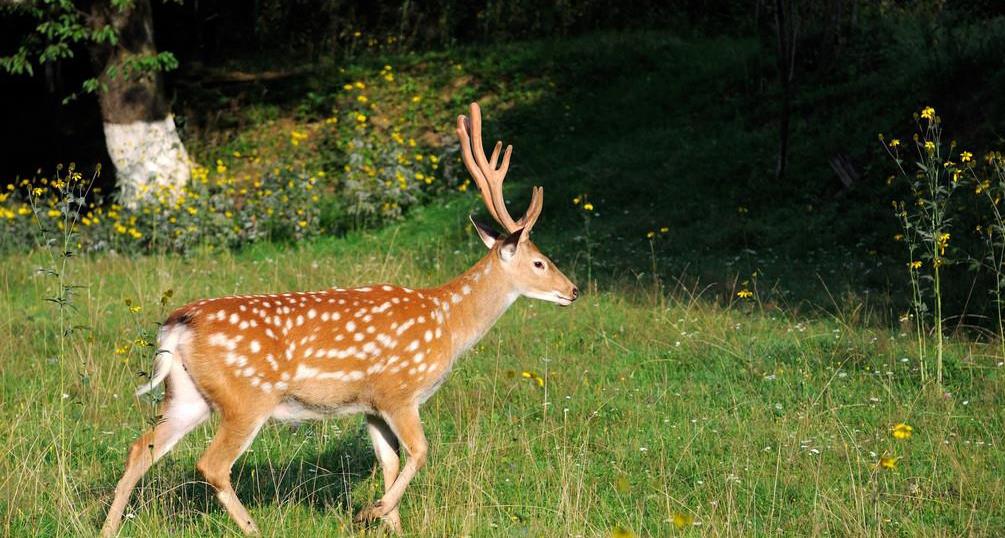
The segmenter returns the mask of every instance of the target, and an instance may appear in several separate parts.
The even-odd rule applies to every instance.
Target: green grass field
[[[863,328],[843,316],[796,317],[750,300],[721,305],[690,289],[621,288],[598,282],[570,309],[522,299],[458,366],[446,385],[423,409],[432,458],[405,495],[402,513],[408,535],[602,536],[624,532],[653,537],[677,533],[731,535],[999,535],[1005,528],[1005,501],[1001,361],[978,346],[954,341],[950,393],[919,389],[910,335]],[[416,286],[440,283],[480,256],[483,248],[463,221],[474,196],[415,212],[404,224],[288,249],[264,246],[236,254],[208,253],[188,258],[170,257],[71,259],[67,279],[80,287],[64,324],[89,326],[61,339],[59,308],[48,302],[55,280],[32,271],[47,262],[42,256],[6,257],[0,269],[3,347],[0,421],[5,442],[0,450],[0,530],[5,535],[88,535],[96,532],[123,464],[126,446],[154,419],[154,406],[130,395],[150,365],[150,349],[128,344],[151,332],[169,308],[205,296],[394,281]],[[377,498],[382,487],[360,417],[291,426],[269,425],[234,467],[236,488],[267,535],[374,534],[351,525],[353,511]],[[231,535],[237,532],[193,468],[215,429],[212,421],[192,433],[145,477],[128,509],[124,535]],[[911,439],[893,439],[890,428],[903,421],[914,427]],[[898,458],[892,471],[877,466],[883,456]],[[565,263],[568,272],[581,280],[586,267]],[[543,386],[522,376],[526,370],[544,378]],[[174,290],[165,307],[160,301],[167,289]]]
[[[880,536],[999,536],[1005,534],[1004,359],[996,344],[960,338],[948,340],[946,387],[921,386],[915,333],[896,324],[910,289],[898,279],[901,245],[889,246],[895,222],[871,186],[836,197],[826,157],[841,149],[867,160],[878,125],[899,121],[890,106],[910,85],[911,73],[881,67],[849,82],[806,89],[793,128],[792,183],[775,184],[770,176],[774,132],[770,96],[752,82],[761,60],[751,40],[693,39],[650,33],[509,45],[359,62],[430,75],[429,86],[450,85],[450,73],[434,67],[461,61],[471,73],[443,104],[449,118],[476,97],[499,105],[486,111],[491,133],[517,145],[508,193],[521,209],[532,183],[546,186],[545,215],[535,229],[535,240],[586,293],[570,309],[521,299],[457,366],[447,382],[422,410],[431,458],[404,495],[401,517],[409,536],[650,536],[687,535]],[[151,337],[170,309],[203,297],[392,282],[415,287],[442,283],[478,259],[484,250],[466,219],[481,203],[471,191],[445,195],[390,225],[292,245],[260,243],[236,252],[205,249],[187,256],[99,254],[69,257],[61,281],[72,288],[72,307],[54,303],[61,280],[38,268],[55,268],[47,249],[0,255],[0,534],[7,536],[72,536],[97,534],[131,442],[156,418],[155,400],[131,396],[152,365]],[[235,487],[266,536],[381,535],[383,530],[353,526],[353,512],[377,499],[383,486],[361,417],[299,425],[268,425],[234,468]],[[213,420],[196,430],[146,476],[129,505],[122,536],[212,536],[238,533],[194,468],[216,427]],[[597,210],[587,215],[571,199],[586,192]],[[901,422],[914,427],[910,439],[894,439],[891,429]],[[294,104],[269,105],[270,114],[293,116]],[[214,148],[191,141],[195,155],[211,160]],[[646,233],[668,227],[649,243]]]

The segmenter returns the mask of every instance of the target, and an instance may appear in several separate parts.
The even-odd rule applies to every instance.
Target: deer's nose
[[[571,294],[573,300],[576,300],[579,296],[579,291],[577,287],[573,287]]]

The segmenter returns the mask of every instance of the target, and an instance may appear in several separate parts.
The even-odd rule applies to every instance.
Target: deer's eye
[[[534,267],[539,269],[543,269],[544,267],[544,263],[541,261],[535,261],[534,263]]]

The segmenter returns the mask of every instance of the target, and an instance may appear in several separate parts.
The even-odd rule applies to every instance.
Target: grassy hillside
[[[600,536],[624,531],[643,536],[694,534],[874,535],[997,534],[1005,530],[1003,486],[1002,360],[973,343],[953,342],[950,352],[960,361],[945,395],[919,389],[910,335],[860,328],[853,318],[806,319],[747,300],[716,307],[697,290],[679,289],[669,296],[642,285],[633,289],[592,290],[568,310],[522,299],[458,366],[445,386],[423,409],[432,458],[405,495],[403,516],[408,535]],[[59,310],[48,301],[55,281],[32,271],[45,257],[7,258],[1,266],[4,353],[0,366],[4,447],[0,454],[0,528],[5,535],[76,535],[93,533],[100,523],[129,444],[154,418],[154,406],[129,394],[150,365],[150,349],[143,346],[168,309],[202,296],[394,281],[417,286],[441,282],[479,257],[483,249],[463,220],[475,202],[473,195],[414,212],[404,224],[286,249],[264,245],[239,254],[209,253],[186,258],[166,257],[72,259],[65,277],[79,289],[63,324],[89,327],[61,339]],[[377,497],[381,486],[359,417],[299,426],[268,425],[233,471],[238,491],[267,535],[308,535],[362,531],[351,524],[352,512]],[[236,531],[193,469],[215,428],[210,420],[151,471],[129,507],[124,532],[131,536],[228,535]],[[911,439],[893,439],[890,428],[903,421],[914,427]],[[563,261],[570,274],[583,283],[584,262]],[[878,466],[882,457],[895,458],[892,471]],[[522,373],[543,377],[541,387]]]

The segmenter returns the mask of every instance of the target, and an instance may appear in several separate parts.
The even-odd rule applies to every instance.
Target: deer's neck
[[[493,250],[467,271],[439,288],[440,307],[445,317],[445,323],[449,326],[455,357],[464,352],[478,341],[495,323],[500,316],[509,308],[519,295],[507,278],[501,272],[500,261]]]

